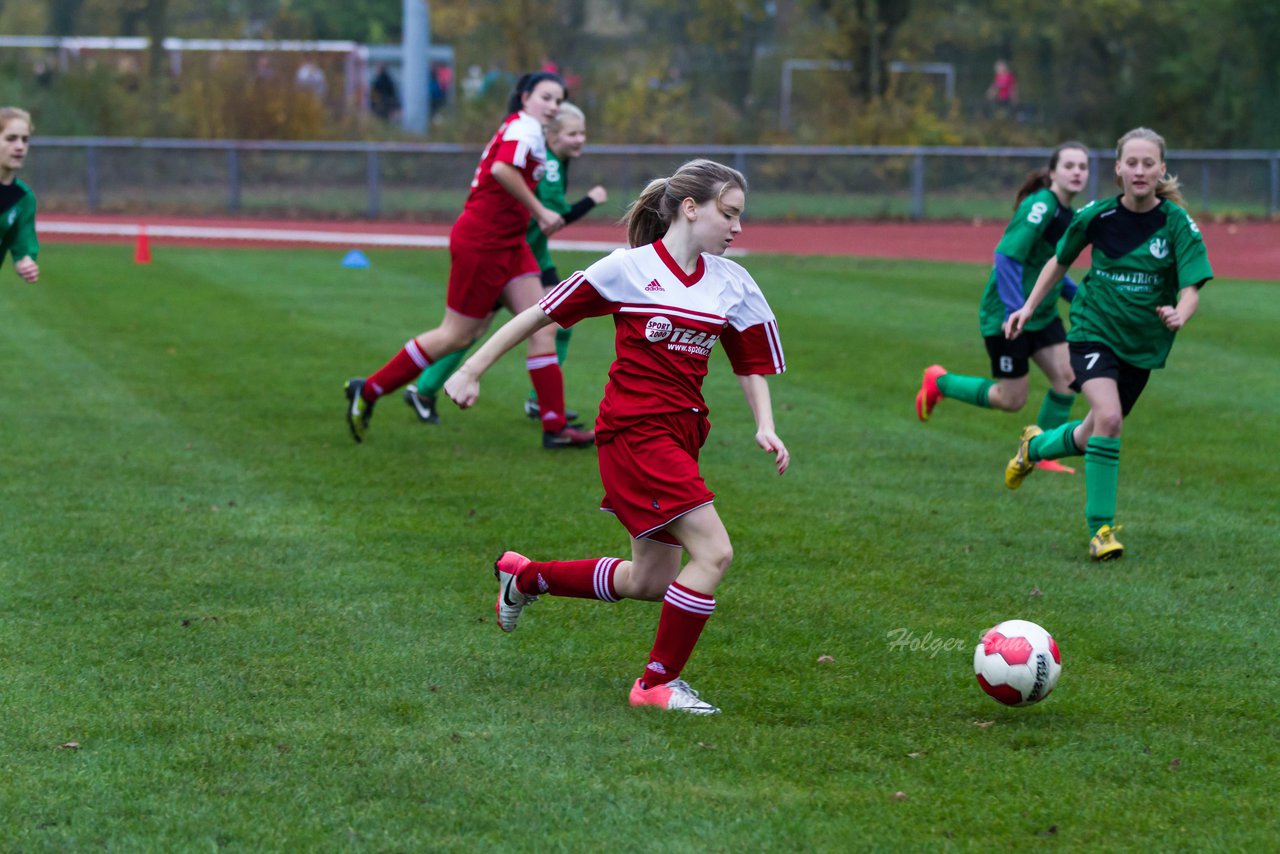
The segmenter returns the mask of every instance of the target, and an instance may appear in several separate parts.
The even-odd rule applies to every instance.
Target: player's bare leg
[[[716,714],[720,710],[705,701],[679,676],[715,606],[714,592],[732,560],[732,547],[727,533],[713,505],[707,504],[674,520],[667,528],[683,545],[690,559],[667,589],[655,641],[644,674],[631,688],[630,703],[636,706],[653,706],[696,714]]]

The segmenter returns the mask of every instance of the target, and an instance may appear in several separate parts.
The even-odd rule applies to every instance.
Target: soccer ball
[[[986,631],[975,649],[974,667],[977,680],[984,692],[1005,705],[1016,706],[1032,705],[1045,698],[1054,688],[1061,672],[1061,659],[1058,647],[1052,636],[1039,625],[1025,620],[1008,620]]]

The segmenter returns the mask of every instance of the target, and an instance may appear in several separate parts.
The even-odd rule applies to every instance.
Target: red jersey
[[[1012,98],[1014,89],[1016,86],[1016,79],[1014,75],[1011,71],[1005,71],[994,74],[992,86],[994,87],[996,99],[1001,102],[1009,102]]]
[[[708,409],[701,390],[712,348],[720,341],[736,375],[777,374],[786,370],[775,318],[759,286],[741,265],[722,257],[703,254],[693,275],[684,273],[660,241],[643,247],[618,250],[561,283],[541,300],[540,305],[549,318],[566,327],[586,317],[614,315],[616,358],[610,370],[596,428],[598,438],[658,413],[689,412],[705,415]]]
[[[525,242],[531,212],[496,181],[492,173],[494,162],[507,163],[520,171],[527,186],[534,192],[545,170],[546,150],[543,128],[533,117],[521,111],[508,117],[485,148],[470,186],[470,192],[462,214],[455,224],[451,239],[459,240],[468,247],[478,249],[508,247]]]

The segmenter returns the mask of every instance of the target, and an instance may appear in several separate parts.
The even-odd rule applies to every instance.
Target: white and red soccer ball
[[[1039,625],[1025,620],[1007,620],[986,631],[975,649],[974,667],[978,682],[984,692],[1003,704],[1013,706],[1027,706],[1043,700],[1054,688],[1061,672],[1061,659],[1058,647],[1052,636]]]

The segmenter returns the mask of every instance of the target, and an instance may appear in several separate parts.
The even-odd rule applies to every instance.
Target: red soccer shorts
[[[506,248],[482,249],[457,245],[458,241],[450,240],[451,261],[446,303],[448,308],[469,318],[483,318],[492,313],[507,284],[523,275],[539,277],[539,266],[528,245],[523,240],[517,245]]]
[[[663,528],[677,518],[714,500],[698,469],[698,454],[710,428],[705,416],[692,413],[671,413],[651,416],[640,422],[610,435],[598,446],[599,468],[605,492],[600,509],[614,513],[633,538],[647,538],[673,545],[679,542]]]

